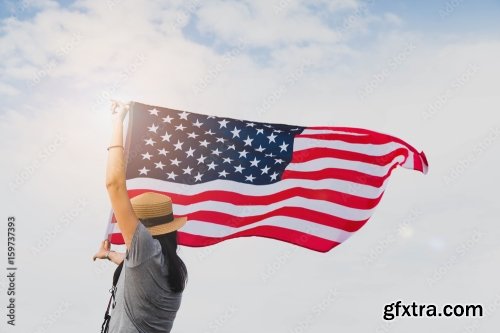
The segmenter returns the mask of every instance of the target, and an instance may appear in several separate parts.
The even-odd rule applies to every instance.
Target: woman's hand
[[[118,121],[123,122],[124,119],[129,110],[130,102],[122,102],[114,100],[111,100],[112,103],[111,108],[113,119]]]
[[[108,240],[103,240],[105,241],[102,241],[100,248],[97,253],[93,256],[93,260],[95,261],[97,259],[104,259],[106,258],[106,254],[109,250],[110,252],[110,244]]]

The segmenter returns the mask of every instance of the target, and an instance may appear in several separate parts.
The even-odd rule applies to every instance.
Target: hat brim
[[[181,217],[177,217],[172,220],[172,221],[162,224],[151,227],[147,227],[148,231],[150,232],[152,236],[160,235],[172,232],[181,228],[186,224],[187,220],[187,216],[183,216]]]

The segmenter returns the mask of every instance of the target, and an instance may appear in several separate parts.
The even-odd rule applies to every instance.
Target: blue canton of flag
[[[202,183],[218,179],[224,179],[258,185],[267,184],[279,181],[286,166],[291,161],[294,135],[303,131],[304,127],[264,123],[212,116],[164,108],[159,109],[140,104],[136,114],[146,114],[146,116],[128,120],[135,123],[129,134],[131,142],[137,142],[140,153],[129,155],[126,178],[148,177],[186,184]]]

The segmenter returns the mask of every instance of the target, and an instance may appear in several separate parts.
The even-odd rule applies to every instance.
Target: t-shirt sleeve
[[[130,247],[127,251],[126,255],[126,259],[128,266],[136,266],[142,263],[161,251],[161,246],[158,240],[154,239],[145,226],[139,221],[132,239]]]

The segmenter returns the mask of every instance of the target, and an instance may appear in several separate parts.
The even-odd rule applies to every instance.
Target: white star
[[[249,127],[254,127],[255,124],[251,122],[249,123],[247,123],[246,126]]]
[[[176,150],[182,150],[182,146],[183,142],[180,142],[179,138],[178,141],[175,145],[174,143],[175,149]]]
[[[173,165],[179,166],[179,165],[181,161],[180,161],[176,158],[174,159],[170,159],[170,160]]]
[[[270,128],[272,128],[272,125],[266,124],[263,126]]]
[[[274,157],[275,155],[271,153],[267,154],[264,155],[267,157]]]
[[[163,165],[161,161],[157,163],[155,161],[156,168],[164,169],[163,168],[164,165],[165,167],[164,163]]]
[[[223,160],[224,163],[229,163],[230,165],[231,161],[234,161],[230,158],[228,156],[227,158],[223,158],[224,162]]]
[[[257,160],[255,156],[253,161],[250,161],[251,165],[252,166],[253,166],[257,167],[259,162],[261,161],[259,160]]]
[[[194,131],[190,133],[188,133],[188,137],[191,138],[195,139],[195,138],[200,135],[196,134]]]
[[[198,171],[198,173],[195,177],[194,175],[195,181],[201,181],[202,173],[201,175]]]
[[[199,155],[201,156],[197,159],[198,163],[198,164],[203,163],[205,162],[203,161],[207,158],[202,155]]]
[[[142,169],[139,169],[141,175],[142,174],[147,175],[147,172],[151,170],[145,168],[144,166]]]
[[[168,179],[174,179],[175,181],[175,177],[178,175],[176,174],[172,171],[173,172],[167,173],[168,177]]]
[[[207,116],[207,119],[215,118],[215,116]]]
[[[261,175],[266,174],[267,174],[270,169],[267,165],[262,169],[260,170],[262,171]]]
[[[211,131],[211,129],[208,130],[210,131],[205,131],[205,134],[214,135],[215,133]]]
[[[195,123],[193,123],[193,125],[199,128],[200,128],[203,123],[200,123],[198,119],[197,119]]]
[[[273,132],[281,133],[282,131],[283,130],[275,129],[274,128]]]
[[[185,111],[184,111],[180,114],[179,115],[180,119],[182,119],[187,120],[187,116],[190,114]]]
[[[196,149],[192,149],[190,146],[189,150],[186,151],[187,156],[185,157],[194,157],[193,154],[195,150]]]
[[[150,145],[153,146],[156,142],[150,138],[151,139],[145,139],[146,143],[146,145]]]
[[[249,153],[245,150],[241,151],[239,153],[240,157],[239,155],[240,159],[241,157],[245,157],[246,159],[246,154],[247,154]]]
[[[223,177],[227,177],[226,176],[228,173],[224,170],[220,172],[219,171],[219,176]]]
[[[273,133],[270,134],[272,135],[266,137],[269,139],[269,143],[274,142],[275,142],[275,138],[278,136]]]
[[[218,121],[220,125],[220,128],[225,127],[223,128],[227,128],[226,126],[229,121],[228,121],[224,119],[225,120],[219,121]]]
[[[185,128],[182,124],[178,124],[180,125],[175,126],[176,130],[180,130],[183,131],[186,127]]]
[[[275,164],[280,164],[284,162],[284,160],[280,159],[275,159]]]
[[[163,118],[163,122],[166,122],[171,123],[171,121],[173,118],[168,115],[166,115],[168,116]]]
[[[270,174],[271,180],[276,180],[276,179],[279,174],[275,172],[271,175]]]
[[[208,147],[209,142],[205,139],[203,141],[199,141],[200,145],[201,146]]]
[[[245,142],[245,146],[249,145],[250,147],[253,140],[252,138],[251,140],[249,136],[246,137],[248,138],[242,141]]]
[[[284,140],[283,143],[283,144],[279,146],[281,148],[280,152],[285,151],[287,151],[287,148],[289,144],[285,144]]]
[[[191,172],[193,169],[188,166],[187,168],[181,170],[185,171],[184,172],[184,174],[191,174]]]
[[[235,145],[233,144],[229,146],[228,145],[228,149],[232,149],[235,150]]]
[[[162,150],[158,149],[160,155],[162,155],[166,156],[166,152],[167,153],[169,152],[164,149],[164,148],[160,149]]]
[[[216,164],[212,161],[211,163],[206,166],[208,166],[208,170],[212,170],[211,169],[215,170],[215,167],[219,164]]]
[[[160,111],[155,108],[148,110],[152,116],[154,114],[156,116],[158,116],[158,112]]]
[[[216,142],[219,142],[224,143],[225,140],[227,140],[221,137],[217,137],[216,140]]]
[[[264,129],[257,129],[257,133],[255,134],[263,134]]]
[[[239,130],[235,127],[233,131],[229,131],[233,134],[233,138],[238,137],[239,137],[239,132],[242,130]]]
[[[146,159],[151,160],[149,159],[153,156],[149,154],[149,152],[144,153],[146,154],[142,154],[143,158],[143,160]]]
[[[259,148],[254,149],[259,152],[262,152],[266,149],[264,148],[260,145],[259,144]]]
[[[246,169],[240,165],[242,164],[238,165],[240,166],[235,167],[235,172],[239,172],[242,173],[243,169]]]
[[[212,150],[212,154],[214,154],[218,156],[222,153],[222,152],[218,150],[218,147],[216,150]]]
[[[245,176],[246,180],[252,182],[253,182],[253,180],[257,177],[252,176],[254,175],[248,175],[250,176]]]
[[[156,126],[154,123],[149,127],[148,128],[150,132],[152,132],[156,133],[156,131],[159,127],[160,126]]]
[[[169,132],[165,132],[165,135],[161,136],[162,137],[162,141],[168,141],[169,143],[170,137],[173,135],[169,134],[167,133]]]

